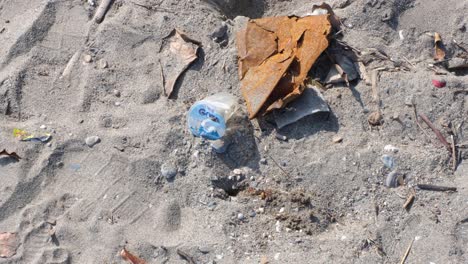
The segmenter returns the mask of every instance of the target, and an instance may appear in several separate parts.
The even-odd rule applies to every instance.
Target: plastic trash
[[[386,167],[391,170],[396,166],[396,163],[393,157],[389,155],[383,155],[381,158],[381,160],[385,166]]]
[[[187,115],[188,126],[193,135],[213,140],[219,139],[223,137],[227,128],[227,121],[230,119],[237,109],[237,98],[227,93],[218,93],[195,103],[190,109]]]

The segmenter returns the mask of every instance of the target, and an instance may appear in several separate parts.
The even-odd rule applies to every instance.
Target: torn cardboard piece
[[[181,31],[174,29],[164,41],[161,53],[161,59],[164,90],[165,95],[169,97],[172,95],[175,85],[178,79],[198,57],[197,55],[198,49],[201,43],[189,37]]]
[[[241,93],[246,101],[250,119],[254,118],[258,115],[270,112],[283,107],[301,95],[304,90],[304,82],[309,71],[317,59],[329,45],[328,37],[332,29],[328,14],[300,18],[296,17],[272,17],[250,20],[245,29],[238,32],[237,41],[239,60],[239,74],[241,81]]]
[[[274,118],[278,128],[280,129],[290,124],[294,123],[307,116],[315,115],[322,120],[328,119],[330,111],[329,107],[318,88],[312,85],[308,85],[305,89],[300,97],[292,102],[286,107],[283,109],[279,109],[274,111]]]

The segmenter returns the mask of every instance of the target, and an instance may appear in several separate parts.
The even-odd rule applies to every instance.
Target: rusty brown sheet
[[[250,20],[244,30],[238,32],[237,44],[239,59],[239,74],[241,81],[241,92],[246,101],[249,118],[254,118],[259,114],[263,114],[282,107],[301,95],[304,89],[304,82],[310,69],[321,54],[329,45],[328,37],[331,30],[329,15],[320,15],[300,18],[296,17],[272,17]]]

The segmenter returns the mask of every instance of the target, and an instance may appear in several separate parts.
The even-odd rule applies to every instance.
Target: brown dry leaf
[[[124,248],[120,253],[121,257],[125,260],[133,264],[146,264],[146,261],[132,254]]]
[[[435,32],[434,35],[435,50],[434,55],[434,60],[440,61],[445,59],[446,54],[445,52],[445,48],[440,35],[439,33]]]
[[[17,242],[17,237],[16,233],[11,233],[5,232],[7,233],[0,233],[0,258],[9,258],[15,255],[16,254]]]
[[[250,119],[262,113],[266,113],[284,106],[302,94],[304,87],[304,82],[310,69],[317,59],[329,45],[328,36],[331,30],[329,15],[319,15],[300,18],[294,17],[271,17],[252,20],[248,23],[246,29],[239,32],[237,45],[239,58],[239,74],[242,81],[241,86],[241,92],[246,101]]]
[[[13,158],[17,160],[20,160],[21,158],[20,156],[15,153],[17,152],[13,152],[9,153],[4,149],[1,151],[0,152],[0,156],[5,155],[11,157],[9,158]]]
[[[182,32],[176,29],[175,28],[166,39],[161,52],[161,58],[163,69],[164,92],[167,97],[171,96],[177,81],[180,76],[190,65],[194,61],[198,58],[197,53],[200,43],[197,41],[192,39]]]

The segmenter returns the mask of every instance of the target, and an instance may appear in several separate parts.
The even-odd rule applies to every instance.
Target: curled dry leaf
[[[4,149],[1,151],[0,152],[0,156],[5,155],[11,158],[13,158],[17,160],[20,160],[21,158],[20,156],[15,153],[17,152],[13,152],[9,153]]]
[[[382,118],[383,118],[380,112],[377,111],[372,113],[368,116],[368,123],[373,126],[377,126],[382,124]]]
[[[176,83],[181,74],[198,58],[197,53],[200,43],[200,42],[189,37],[181,31],[174,29],[166,39],[161,52],[161,58],[164,87],[164,91],[167,97],[170,97],[174,89]]]
[[[123,259],[133,264],[146,264],[146,261],[132,254],[124,248],[124,249],[121,250],[120,254]]]
[[[438,61],[444,60],[446,54],[444,45],[441,38],[440,34],[436,32],[435,34],[434,32],[434,42],[435,46],[434,59]]]
[[[15,255],[16,254],[17,242],[17,237],[16,233],[11,233],[5,232],[7,233],[0,233],[0,258],[9,258]]]

